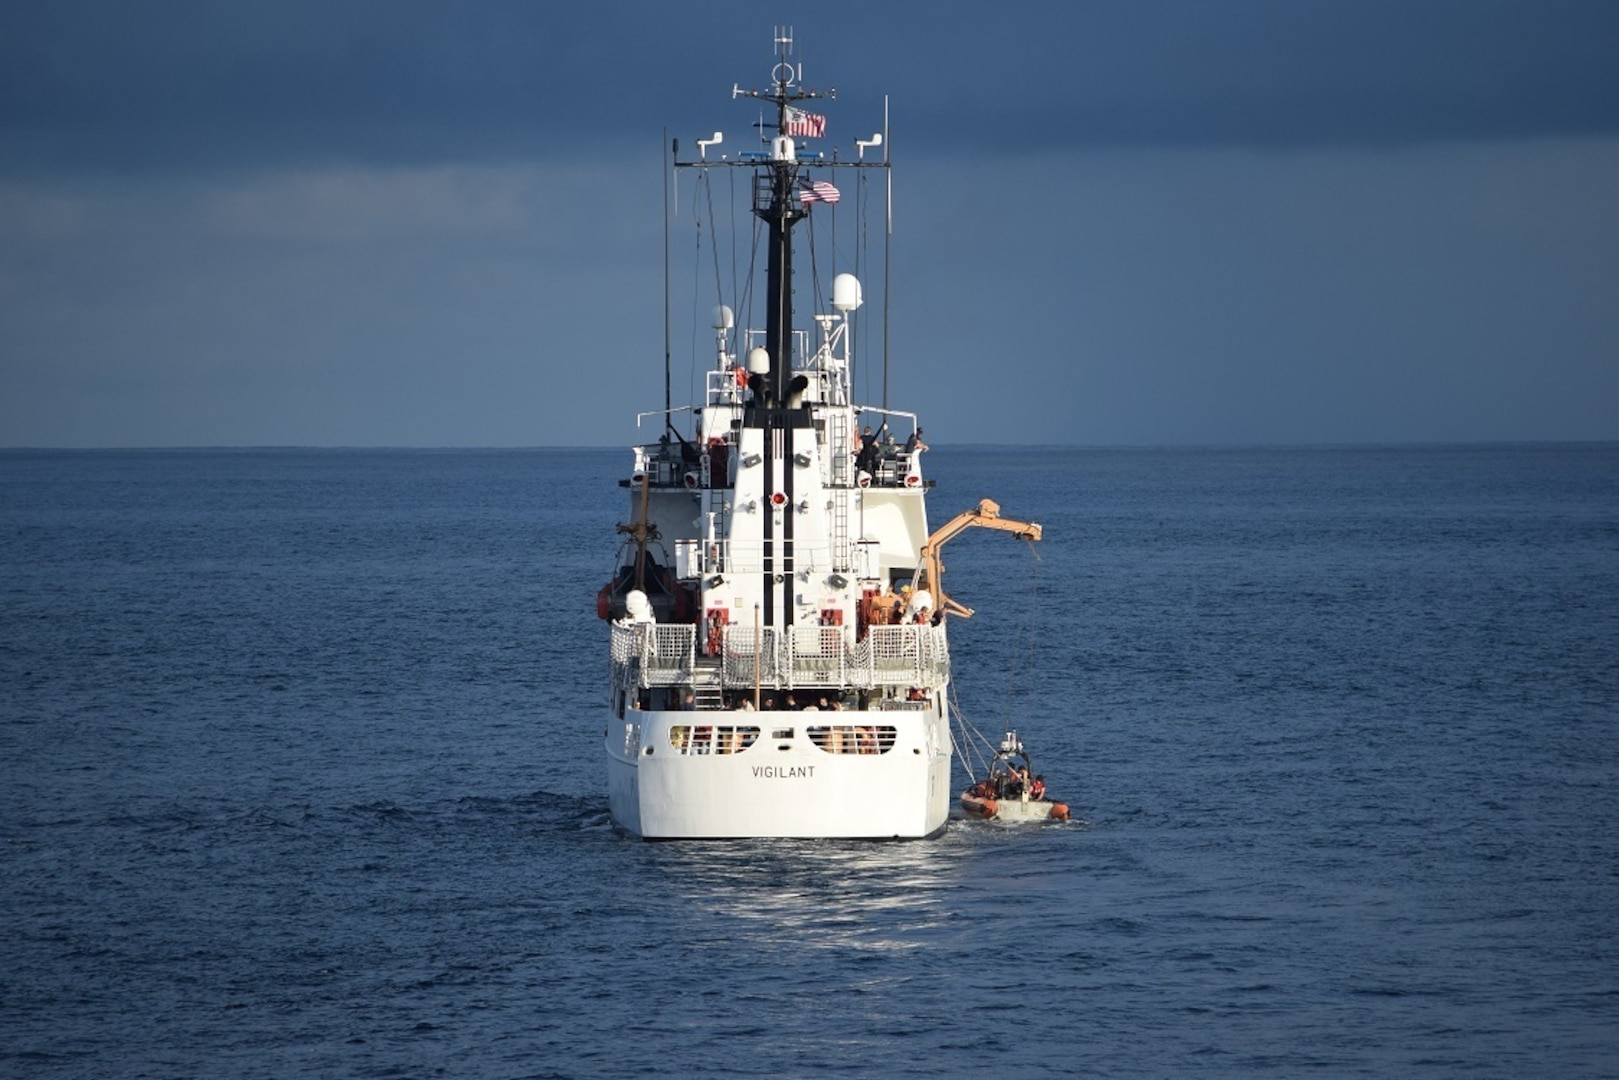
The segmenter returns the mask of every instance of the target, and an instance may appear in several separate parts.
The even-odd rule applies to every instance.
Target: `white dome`
[[[629,621],[639,623],[648,623],[655,622],[655,616],[647,595],[642,590],[631,590],[626,596],[626,616]]]
[[[734,327],[735,323],[734,312],[729,306],[722,304],[714,307],[712,327],[721,330],[728,330]]]
[[[749,373],[760,374],[768,373],[770,369],[769,355],[767,350],[762,347],[755,347],[749,351],[747,359],[747,366]]]
[[[844,273],[836,275],[833,284],[832,305],[836,310],[847,313],[858,309],[863,302],[862,288],[858,279],[853,274]]]

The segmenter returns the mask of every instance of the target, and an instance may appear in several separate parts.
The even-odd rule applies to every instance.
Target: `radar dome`
[[[769,353],[764,347],[755,347],[748,352],[747,361],[748,372],[755,374],[764,374],[769,372],[770,368]]]
[[[712,325],[714,329],[727,330],[733,328],[735,324],[734,313],[729,306],[721,304],[714,308]]]
[[[863,302],[862,289],[859,280],[853,274],[843,273],[834,277],[832,306],[843,313],[851,312],[859,308]]]

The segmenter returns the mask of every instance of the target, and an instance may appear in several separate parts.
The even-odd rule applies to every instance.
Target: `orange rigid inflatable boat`
[[[1068,804],[1047,797],[1043,776],[1034,773],[1029,756],[1015,731],[1007,731],[987,769],[987,775],[961,793],[960,802],[964,812],[970,817],[1011,822],[1053,820],[1062,821],[1070,819]]]

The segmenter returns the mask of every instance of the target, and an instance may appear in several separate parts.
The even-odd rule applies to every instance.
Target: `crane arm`
[[[974,611],[944,594],[942,587],[943,566],[940,550],[946,542],[970,527],[982,527],[1011,532],[1022,540],[1037,541],[1042,537],[1041,525],[1001,517],[999,504],[984,498],[976,508],[959,514],[934,532],[922,546],[917,588],[929,588],[934,595],[935,609],[970,618]]]

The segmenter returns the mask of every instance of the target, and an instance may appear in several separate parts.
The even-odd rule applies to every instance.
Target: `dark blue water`
[[[610,568],[622,452],[196,452],[0,453],[0,1075],[51,1077],[903,1075],[1594,1077],[1619,1075],[1619,447],[1231,451],[932,451],[936,520],[988,496],[1048,529],[1036,555],[1008,536],[971,531],[948,551],[951,593],[980,612],[951,626],[961,707],[986,732],[1014,722],[1081,823],[1016,830],[959,821],[936,842],[643,844],[608,828],[600,741],[606,664],[592,596]]]

